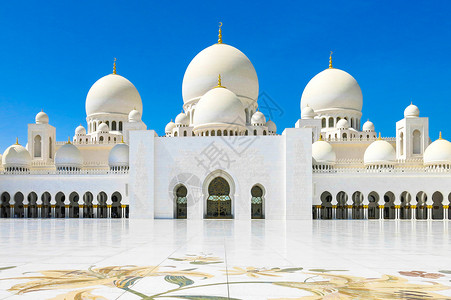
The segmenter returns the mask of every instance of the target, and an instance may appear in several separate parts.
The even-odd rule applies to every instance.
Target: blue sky
[[[188,1],[81,1],[3,1],[0,10],[0,103],[2,112],[0,152],[15,141],[16,135],[25,146],[28,123],[33,123],[36,113],[42,109],[49,114],[51,124],[56,127],[58,140],[66,140],[80,123],[85,125],[85,98],[90,87],[97,79],[112,72],[113,57],[118,59],[118,73],[132,81],[139,91],[143,100],[144,110],[143,119],[150,128],[163,135],[166,123],[178,114],[182,106],[181,85],[185,69],[196,54],[217,41],[217,23],[223,21],[223,41],[240,49],[249,57],[257,71],[261,92],[265,92],[281,109],[272,116],[280,132],[287,127],[293,127],[300,115],[300,97],[305,86],[312,77],[328,66],[329,51],[334,51],[334,67],[345,70],[355,77],[361,86],[364,98],[363,122],[369,117],[383,136],[395,136],[395,122],[403,118],[403,110],[411,101],[420,107],[421,115],[430,117],[430,136],[434,140],[442,129],[444,138],[451,139],[451,131],[447,127],[451,96],[451,1],[279,1],[275,2],[215,1],[204,2]]]

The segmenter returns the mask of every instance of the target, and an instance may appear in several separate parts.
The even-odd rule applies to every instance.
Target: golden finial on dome
[[[318,141],[323,141],[322,137],[322,133],[321,135],[320,133]]]
[[[219,27],[218,40],[218,44],[222,44],[222,31],[221,26],[222,28],[222,22],[219,22]]]
[[[71,144],[70,137],[69,135],[68,138],[67,144]]]
[[[117,74],[116,71],[116,60],[118,59],[114,58],[113,69],[113,74],[117,75],[115,74]]]
[[[378,140],[382,140],[381,136],[381,132],[379,132],[379,135]]]
[[[439,135],[439,140],[442,140],[442,132],[440,130]]]
[[[18,137],[16,137],[16,145],[19,145],[18,141]]]
[[[123,134],[121,137],[121,143],[124,143]]]
[[[329,69],[332,69],[333,68],[332,61],[332,57],[333,51],[330,52],[329,65]]]
[[[221,75],[219,73],[218,78],[218,86],[217,84],[216,88],[226,88],[223,86],[222,85]]]

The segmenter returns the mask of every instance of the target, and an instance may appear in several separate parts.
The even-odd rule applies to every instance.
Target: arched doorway
[[[321,219],[331,219],[333,218],[332,211],[332,194],[327,191],[326,191],[322,193],[320,198],[321,200]]]
[[[118,192],[114,192],[111,197],[112,201],[111,210],[111,218],[120,218],[122,217],[121,208],[121,203],[122,197],[120,193]]]
[[[348,218],[347,205],[348,195],[344,192],[342,191],[337,194],[337,200],[336,215],[336,219],[346,219]]]
[[[100,192],[97,196],[97,218],[107,218],[107,195],[105,192]]]
[[[93,202],[92,204],[93,198],[93,194],[90,192],[86,192],[83,196],[83,218],[92,218],[94,217]]]
[[[379,196],[377,192],[373,191],[368,195],[368,202],[369,200],[368,209],[368,219],[379,219],[379,203],[378,205],[379,200]]]
[[[23,204],[24,196],[21,192],[17,192],[14,196],[14,217],[17,218],[24,218],[24,206]]]
[[[64,200],[65,202],[65,197],[64,193],[60,192],[58,192],[55,197],[56,204],[55,207],[55,217],[58,218],[65,218],[65,205]]]
[[[230,186],[226,179],[221,177],[217,177],[212,180],[208,186],[207,211],[206,218],[232,218],[232,205],[230,195]]]
[[[181,185],[176,188],[175,195],[175,206],[176,204],[175,218],[180,219],[186,219],[187,217],[187,188],[183,185]]]
[[[394,192],[388,191],[390,192],[386,192],[384,196],[384,215],[383,213],[384,219],[395,219],[396,215],[394,200],[395,202],[395,195],[392,193]]]
[[[264,219],[264,215],[263,190],[259,185],[254,185],[251,189],[251,197],[252,195],[251,202],[251,218],[254,219]]]
[[[72,218],[79,218],[79,197],[78,193],[74,192],[72,192],[69,196],[69,217]]]
[[[41,218],[51,218],[51,196],[49,192],[44,192],[41,197],[42,204],[41,205]]]
[[[400,210],[400,219],[410,219],[412,218],[410,202],[411,202],[411,196],[409,192],[405,191],[401,193],[400,198],[401,203]]]
[[[439,220],[444,218],[443,203],[443,194],[437,191],[432,196],[433,205],[432,212],[432,219],[434,219]]]
[[[417,203],[416,206],[416,219],[421,220],[423,220],[427,219],[427,206],[426,202],[427,200],[427,196],[425,192],[422,191],[417,193],[416,198]]]
[[[10,218],[11,213],[10,204],[10,194],[6,192],[4,192],[3,194],[2,192],[1,198],[0,217],[3,218]]]
[[[353,193],[352,198],[353,203],[352,206],[352,219],[362,219],[364,218],[363,203],[363,198],[364,200],[363,194],[359,191],[357,191]]]
[[[30,218],[37,218],[38,216],[38,211],[37,200],[38,198],[36,193],[34,192],[32,192],[28,194],[27,198],[28,202],[27,217]]]

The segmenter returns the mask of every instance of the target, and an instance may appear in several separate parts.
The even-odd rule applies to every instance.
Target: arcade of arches
[[[320,196],[321,205],[313,205],[313,219],[411,219],[424,220],[431,219],[436,220],[451,219],[451,192],[445,197],[442,193],[437,191],[429,195],[422,191],[414,195],[406,191],[402,192],[399,196],[390,191],[380,194],[374,191],[370,192],[367,197],[367,205],[363,205],[365,197],[363,193],[359,191],[354,192],[350,197],[342,190],[334,196],[329,191],[324,191]],[[428,197],[431,197],[432,205],[427,205]],[[394,204],[397,196],[401,205]]]
[[[105,192],[100,192],[95,196],[90,192],[85,192],[82,196],[75,192],[67,194],[60,192],[52,195],[47,191],[39,195],[33,191],[26,195],[20,191],[12,195],[7,192],[3,192],[0,196],[0,217],[3,218],[128,218],[129,214],[129,205],[121,205],[122,195],[118,192],[114,192],[109,199]]]

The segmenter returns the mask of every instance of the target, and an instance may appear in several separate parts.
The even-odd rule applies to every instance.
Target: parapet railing
[[[117,170],[95,169],[85,170],[80,170],[39,170],[17,171],[9,171],[1,170],[0,175],[101,175],[122,174],[128,174],[130,170]]]

